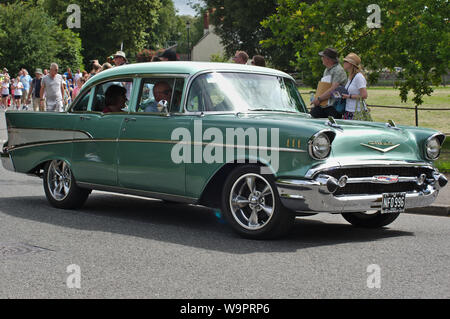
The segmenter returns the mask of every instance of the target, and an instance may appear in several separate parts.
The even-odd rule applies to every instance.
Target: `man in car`
[[[161,109],[162,105],[159,103],[164,100],[169,104],[170,104],[172,94],[172,90],[169,84],[165,81],[159,81],[161,82],[157,82],[153,88],[153,94],[156,100],[147,105],[145,105],[144,110],[146,112],[157,113],[165,111],[169,111]]]

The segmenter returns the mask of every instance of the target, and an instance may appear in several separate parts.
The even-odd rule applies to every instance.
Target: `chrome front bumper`
[[[282,202],[284,206],[296,212],[326,212],[333,213],[356,212],[375,210],[381,210],[383,194],[365,194],[343,195],[335,196],[334,193],[339,187],[339,180],[327,175],[319,175],[312,180],[280,179],[276,181],[277,188]],[[445,176],[436,172],[433,180],[426,180],[423,191],[406,192],[406,201],[405,208],[425,207],[430,205],[435,201],[440,189],[447,184],[447,180]],[[348,178],[347,183],[357,183],[362,179],[356,179]]]
[[[2,165],[5,169],[10,171],[15,172],[14,164],[10,155],[8,152],[2,151],[0,154]]]

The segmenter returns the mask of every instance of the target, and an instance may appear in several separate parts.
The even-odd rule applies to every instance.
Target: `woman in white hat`
[[[357,103],[362,99],[367,99],[368,95],[367,90],[367,82],[362,72],[361,60],[359,56],[354,53],[349,53],[344,59],[344,70],[348,72],[349,75],[347,83],[345,86],[349,94],[342,94],[343,98],[347,99],[346,104],[345,112],[342,119],[352,120],[356,111],[357,111],[357,107],[361,107],[361,103]]]

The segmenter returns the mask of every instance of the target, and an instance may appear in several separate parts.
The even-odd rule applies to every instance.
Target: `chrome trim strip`
[[[2,165],[6,170],[10,171],[15,172],[15,168],[11,156],[8,152],[0,152],[0,154]]]
[[[361,161],[357,162],[351,161],[341,162],[335,161],[331,161],[324,163],[318,165],[309,169],[305,176],[306,179],[312,179],[316,175],[323,171],[335,169],[340,169],[345,168],[352,169],[350,168],[373,167],[407,167],[424,168],[433,170],[435,169],[431,164],[426,162],[412,161],[390,161],[382,160],[378,161],[374,160],[372,161]]]
[[[132,195],[149,198],[153,198],[167,200],[171,200],[191,204],[196,204],[198,200],[197,198],[187,197],[185,196],[162,193],[147,191],[140,190],[115,186],[100,185],[91,183],[79,182],[75,182],[79,187],[89,189],[108,192],[125,194]]]
[[[56,129],[40,129],[14,128],[8,129],[9,145],[14,146],[28,145],[36,143],[66,141],[76,139],[80,139],[93,138],[88,133],[81,131],[72,130]]]
[[[137,139],[77,139],[73,140],[63,140],[48,142],[44,142],[32,143],[16,146],[12,146],[6,149],[10,152],[27,148],[52,145],[75,143],[94,143],[98,142],[107,143],[119,142],[132,143],[146,143],[169,144],[179,144],[197,146],[207,146],[207,145],[215,147],[231,148],[242,149],[255,150],[284,152],[297,153],[305,153],[305,150],[293,149],[286,148],[266,147],[260,146],[238,145],[232,145],[213,143],[201,142],[165,140]]]

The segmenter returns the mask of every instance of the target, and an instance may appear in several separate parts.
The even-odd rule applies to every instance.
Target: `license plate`
[[[394,213],[401,213],[405,211],[406,193],[384,193],[382,199],[382,208],[381,213],[383,214]]]

